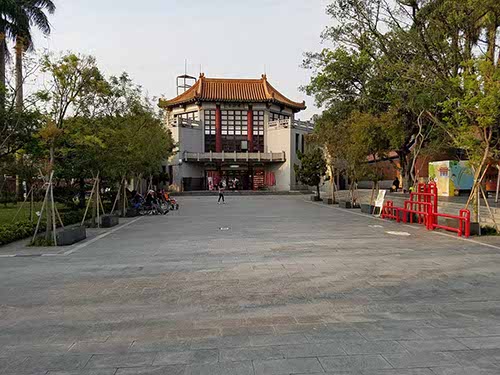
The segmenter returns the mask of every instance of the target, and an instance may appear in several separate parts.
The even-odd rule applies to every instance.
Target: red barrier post
[[[470,222],[471,214],[469,210],[462,209],[460,212],[460,215],[463,219],[463,224],[464,226],[463,231],[466,238],[469,238],[470,236]],[[462,224],[462,219],[461,222]]]

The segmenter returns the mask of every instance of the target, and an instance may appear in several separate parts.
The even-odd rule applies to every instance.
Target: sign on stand
[[[381,215],[382,209],[384,204],[385,196],[387,192],[387,190],[379,190],[379,192],[377,198],[375,202],[374,213],[374,215],[380,217]],[[378,211],[377,209],[378,207]]]

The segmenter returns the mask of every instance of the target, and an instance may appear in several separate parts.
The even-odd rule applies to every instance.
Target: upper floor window
[[[264,111],[253,110],[253,146],[254,146],[252,151],[255,152],[257,151],[264,152]]]
[[[227,152],[231,152],[235,151],[240,152],[245,148],[244,141],[246,141],[248,136],[248,122],[247,111],[239,110],[221,110],[221,124],[222,146],[223,151]]]
[[[286,120],[290,118],[290,116],[285,114],[280,113],[270,112],[269,120],[271,121],[282,120]]]
[[[205,144],[205,152],[210,152],[208,151],[216,152],[216,110],[204,110],[204,122]]]
[[[198,111],[194,111],[192,112],[188,112],[174,115],[174,118],[179,118],[193,120],[199,120],[199,113]]]
[[[216,135],[216,111],[214,110],[205,110],[204,113],[204,124],[205,134],[208,135]]]

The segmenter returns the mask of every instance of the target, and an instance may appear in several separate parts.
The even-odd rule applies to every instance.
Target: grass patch
[[[17,214],[23,203],[0,205],[0,225],[6,224],[10,224],[14,222],[24,222],[30,220],[30,206],[29,202],[26,202],[19,213]],[[35,213],[41,211],[42,202],[35,202],[33,212],[33,220],[36,224],[38,217]],[[56,204],[59,211],[64,210],[65,206],[62,204]],[[17,216],[14,221],[16,214]]]

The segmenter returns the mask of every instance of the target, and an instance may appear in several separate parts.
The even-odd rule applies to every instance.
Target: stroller
[[[173,211],[173,210],[177,210],[179,209],[179,205],[175,198],[171,197],[168,192],[164,192],[163,197],[164,195],[164,201],[165,201],[168,208]]]
[[[148,197],[149,198],[145,199],[139,194],[137,192],[131,202],[133,208],[137,210],[138,214],[142,216],[148,215],[166,215],[170,210],[169,206],[165,203],[155,197],[153,191],[148,192]]]

